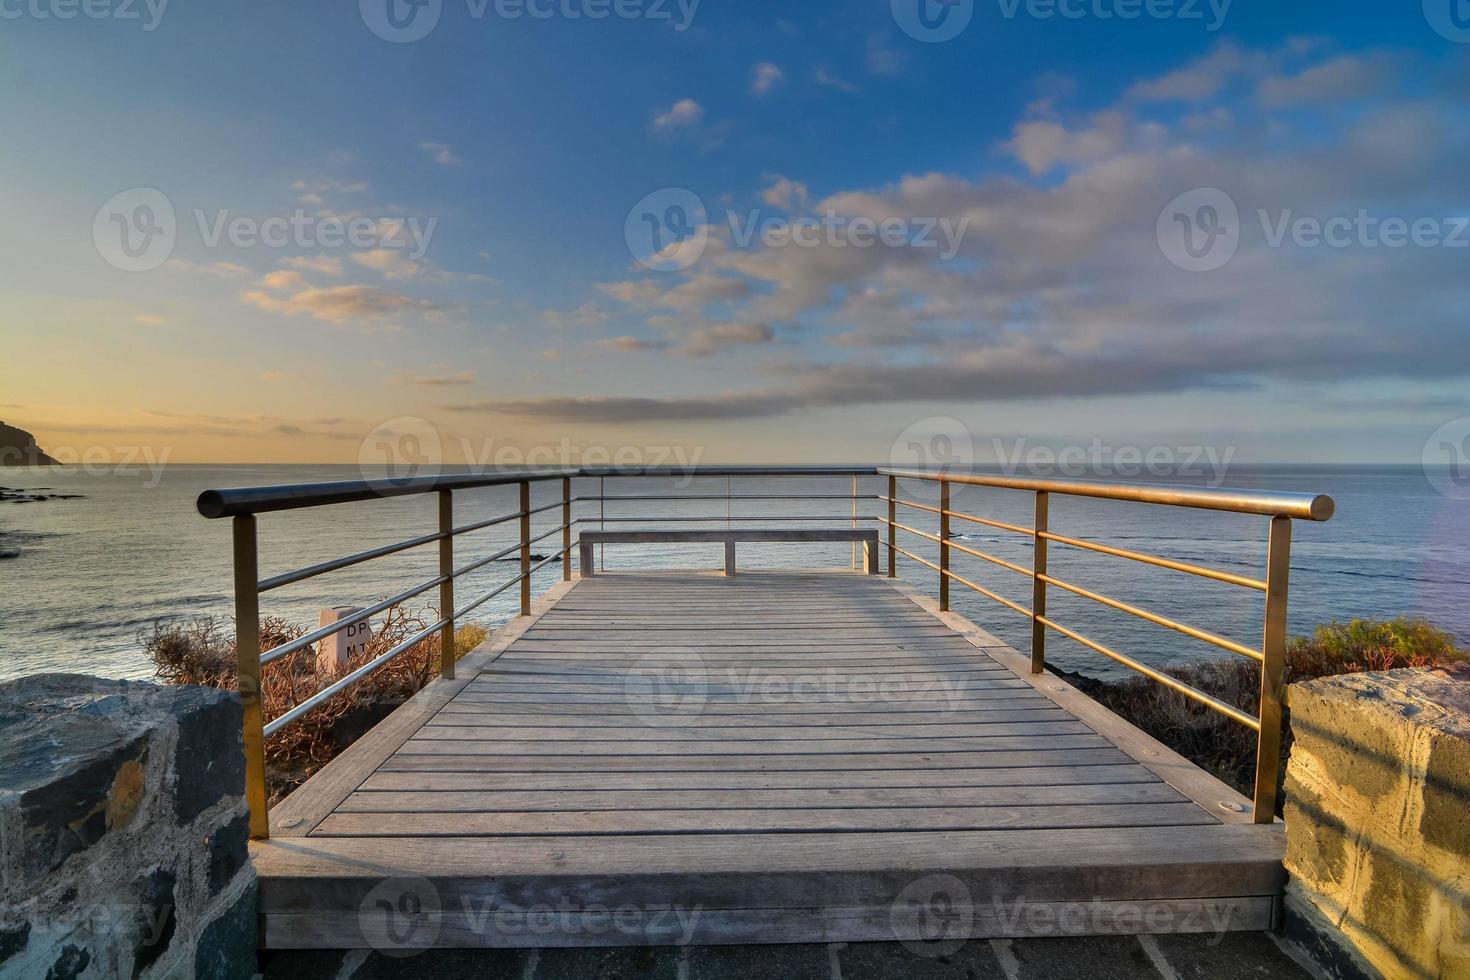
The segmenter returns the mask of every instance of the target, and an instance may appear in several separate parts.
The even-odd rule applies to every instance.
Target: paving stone
[[[831,980],[830,948],[825,944],[785,944],[696,947],[689,950],[689,980],[745,980],[751,978],[780,978],[784,980]]]
[[[636,980],[641,977],[650,980],[676,980],[681,951],[674,947],[624,947],[620,948],[573,948],[540,950],[534,976],[538,980]]]
[[[1131,936],[1114,937],[1067,937],[1015,940],[1010,942],[1009,949],[1019,965],[1019,980],[1067,980],[1084,977],[1088,980],[1161,980],[1161,976],[1136,938]],[[1223,969],[1221,975],[1230,975],[1228,969]],[[1228,966],[1225,960],[1220,962],[1222,967]]]
[[[932,980],[1009,980],[991,946],[987,941],[970,941],[953,953],[945,956],[925,956],[900,943],[885,942],[847,944],[838,953],[842,980]]]
[[[262,957],[261,968],[262,980],[320,980],[337,977],[341,972],[344,962],[351,953],[341,950],[287,950],[267,953]],[[445,975],[441,980],[452,980],[451,976]]]
[[[352,980],[446,980],[461,978],[477,980],[522,980],[526,975],[526,964],[531,952],[522,950],[430,950],[408,957],[395,957],[373,952],[351,976]],[[583,980],[593,980],[599,975],[589,973]]]
[[[1288,980],[1312,980],[1312,975],[1297,964],[1265,933],[1236,932],[1219,935],[1162,935],[1151,938],[1180,980],[1215,980],[1225,974],[1237,980],[1249,978],[1266,978]]]

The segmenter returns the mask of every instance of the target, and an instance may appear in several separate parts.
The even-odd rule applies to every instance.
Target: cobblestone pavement
[[[898,943],[660,948],[432,951],[410,956],[392,956],[366,951],[282,952],[268,955],[263,963],[265,980],[383,980],[387,978],[424,978],[428,980],[695,980],[1019,980],[1179,980],[1281,978],[1312,980],[1319,976],[1288,955],[1271,934],[1233,932],[1222,937],[1201,935],[972,941],[945,956],[923,956]]]

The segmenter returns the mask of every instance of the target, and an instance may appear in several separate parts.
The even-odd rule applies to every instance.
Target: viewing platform
[[[1284,880],[1282,825],[1272,822],[1277,744],[1262,749],[1271,785],[1249,800],[1040,667],[1041,647],[1025,656],[947,607],[950,579],[985,590],[948,570],[951,544],[947,500],[939,536],[887,519],[888,575],[881,574],[870,529],[849,534],[867,555],[851,569],[736,569],[731,532],[723,571],[572,571],[572,496],[566,483],[560,550],[540,564],[563,562],[564,579],[535,600],[529,596],[531,528],[521,539],[523,612],[272,809],[250,850],[260,878],[259,912],[265,948],[525,947],[839,942],[1267,930],[1277,923]],[[1212,573],[1268,592],[1262,712],[1248,723],[1271,736],[1280,678],[1272,591],[1285,581]],[[1273,495],[1238,505],[1262,514],[1289,504],[1298,516],[1331,514],[1327,498]],[[899,555],[944,571],[936,600],[895,575]],[[895,545],[898,530],[931,537],[944,549],[936,565]],[[1044,499],[1056,486],[1040,489],[1032,541],[1067,540],[1046,530]],[[584,564],[598,547],[617,548],[617,533],[604,531],[582,547]],[[1039,546],[1039,567],[1023,570],[1041,590],[1054,582]],[[1272,515],[1274,575],[1283,564],[1281,515]],[[200,503],[209,516],[230,516],[228,496]],[[1241,500],[1205,490],[1192,507]],[[554,926],[527,929],[525,916],[541,911]],[[534,511],[523,482],[521,521]],[[889,511],[908,503],[889,490]]]

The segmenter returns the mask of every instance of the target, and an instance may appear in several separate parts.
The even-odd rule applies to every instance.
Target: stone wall
[[[256,973],[255,875],[248,863],[240,704],[236,697],[214,689],[109,681],[73,675],[36,675],[0,687],[0,977],[248,977]]]
[[[1292,686],[1289,693],[1294,744],[1287,772],[1286,796],[1287,871],[1286,928],[1327,970],[1339,977],[1470,978],[1470,671],[1457,671],[1411,670],[1345,675]]]

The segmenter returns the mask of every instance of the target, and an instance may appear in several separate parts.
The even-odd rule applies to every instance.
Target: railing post
[[[531,558],[530,541],[531,537],[530,494],[530,481],[520,481],[519,486],[520,512],[520,539],[521,543],[520,560],[521,573],[520,590],[520,615],[525,616],[530,615],[531,599]]]
[[[940,513],[939,532],[940,542],[939,563],[940,567],[939,604],[941,611],[949,611],[950,606],[950,535],[951,486],[948,481],[941,478],[939,503]]]
[[[256,518],[252,515],[240,515],[232,521],[238,689],[244,706],[243,729],[243,747],[245,759],[246,793],[251,838],[259,840],[269,839],[269,823],[265,769],[259,621],[258,564]]]
[[[571,477],[563,477],[562,482],[563,502],[562,513],[563,532],[562,536],[563,558],[563,580],[569,583],[572,579],[571,516],[572,511],[571,498]]]
[[[1045,669],[1045,649],[1046,627],[1041,620],[1047,613],[1047,584],[1043,578],[1048,572],[1048,542],[1044,535],[1049,529],[1049,491],[1036,491],[1035,498],[1034,523],[1032,614],[1031,655],[1031,673],[1040,675]]]
[[[1282,730],[1282,694],[1285,660],[1292,524],[1290,517],[1272,517],[1269,535],[1267,567],[1267,590],[1263,638],[1259,714],[1260,723],[1254,792],[1254,822],[1260,824],[1273,823],[1278,784]]]
[[[888,482],[888,522],[887,533],[888,555],[888,577],[897,578],[897,553],[894,549],[896,545],[897,487],[897,478],[889,475]]]
[[[439,575],[445,578],[439,589],[440,619],[448,619],[441,631],[441,676],[447,679],[453,679],[455,675],[456,649],[454,614],[455,600],[453,575],[454,569],[453,526],[453,508],[452,491],[440,490],[438,496],[439,531],[443,536],[439,543]]]
[[[852,477],[851,506],[851,526],[854,531],[858,528],[858,508],[859,478],[856,474]],[[858,567],[858,553],[859,545],[855,540],[852,546],[851,568],[855,571]]]

